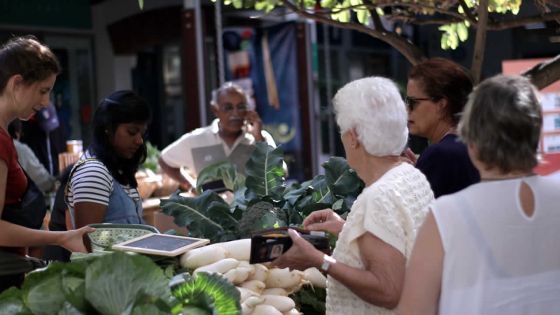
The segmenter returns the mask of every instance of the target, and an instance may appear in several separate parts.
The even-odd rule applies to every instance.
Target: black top
[[[438,143],[429,146],[421,155],[416,163],[416,167],[427,177],[436,198],[440,196],[453,193],[463,189],[470,185],[480,181],[479,173],[470,160],[466,145],[459,141],[457,135],[452,134],[448,134]]]

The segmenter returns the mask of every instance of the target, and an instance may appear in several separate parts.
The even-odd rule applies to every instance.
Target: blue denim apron
[[[141,199],[135,200],[130,197],[119,183],[113,178],[113,189],[110,195],[108,204],[103,223],[135,224],[145,224],[142,215],[143,211]]]

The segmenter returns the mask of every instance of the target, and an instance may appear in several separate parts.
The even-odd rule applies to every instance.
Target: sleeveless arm
[[[399,314],[417,314],[421,315],[428,314],[437,314],[440,294],[443,269],[443,260],[444,252],[440,236],[434,215],[430,212],[427,217],[419,232],[414,246],[406,273],[405,282],[402,297],[398,308]]]

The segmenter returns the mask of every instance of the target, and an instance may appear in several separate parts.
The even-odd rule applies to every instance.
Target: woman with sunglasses
[[[93,120],[93,138],[90,146],[74,167],[71,173],[66,192],[66,203],[69,208],[73,226],[79,227],[94,223],[106,223],[139,224],[143,223],[141,199],[138,192],[135,174],[139,167],[145,160],[147,152],[144,139],[151,116],[151,111],[147,102],[132,91],[117,91],[103,100],[96,109]]]
[[[470,77],[462,67],[448,60],[440,58],[434,58],[421,63],[413,67],[408,77],[406,102],[409,114],[408,125],[411,134],[427,138],[430,144],[419,157],[415,166],[425,174],[436,197],[456,192],[480,180],[478,172],[469,158],[466,146],[458,141],[456,129],[462,110],[473,87]]]

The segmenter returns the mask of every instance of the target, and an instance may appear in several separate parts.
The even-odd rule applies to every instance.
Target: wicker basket
[[[88,234],[91,244],[92,252],[102,251],[116,244],[135,238],[151,233],[159,233],[158,229],[150,225],[136,224],[122,224],[103,223],[99,224],[89,224],[96,229],[94,232]]]

